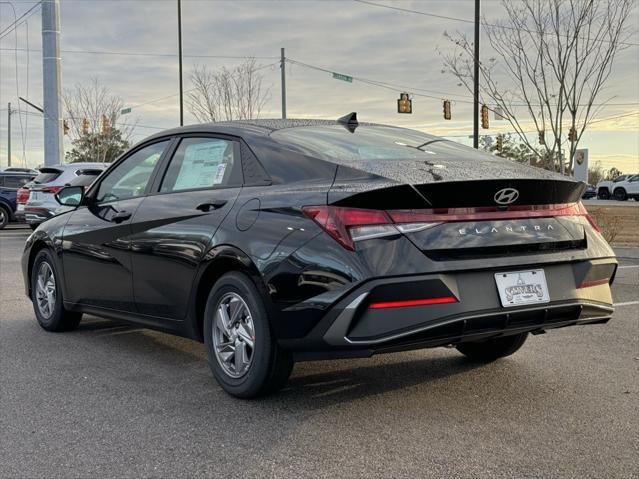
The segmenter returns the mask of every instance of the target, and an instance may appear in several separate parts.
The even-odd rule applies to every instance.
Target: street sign
[[[353,82],[353,78],[350,76],[338,73],[333,72],[332,75],[334,79],[340,80],[351,83]]]
[[[129,108],[125,108],[121,110],[121,114],[123,115],[131,113],[131,107],[127,107]]]

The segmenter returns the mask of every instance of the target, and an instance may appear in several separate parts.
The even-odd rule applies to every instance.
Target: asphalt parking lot
[[[371,359],[297,364],[287,388],[275,397],[244,402],[227,396],[210,376],[202,344],[89,316],[74,333],[51,334],[39,329],[23,289],[19,260],[28,229],[0,230],[0,477],[496,477],[639,477],[639,248],[619,248],[620,268],[613,290],[617,311],[608,325],[567,328],[531,338],[518,354],[483,367],[468,364],[456,350],[440,349],[379,356]]]

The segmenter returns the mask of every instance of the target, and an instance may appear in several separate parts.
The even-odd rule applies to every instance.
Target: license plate
[[[23,212],[25,207],[25,205],[23,204],[18,204],[17,207],[17,212]]]
[[[528,304],[543,303],[547,303],[550,301],[545,274],[543,269],[498,273],[495,274],[495,279],[501,302],[503,307],[510,307]]]

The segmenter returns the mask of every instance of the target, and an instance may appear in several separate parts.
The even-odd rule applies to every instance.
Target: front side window
[[[167,140],[144,147],[128,157],[113,170],[108,175],[100,184],[95,200],[99,203],[115,201],[137,197],[143,195],[151,178],[153,172],[156,165],[170,141]]]
[[[235,147],[235,142],[223,139],[211,138],[185,138],[180,143],[171,161],[164,177],[160,188],[160,192],[171,192],[197,189],[201,189],[240,184],[237,173],[240,159],[236,158]]]

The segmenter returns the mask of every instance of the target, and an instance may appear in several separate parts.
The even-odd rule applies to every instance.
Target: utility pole
[[[61,111],[60,44],[60,20],[59,16],[60,6],[59,0],[42,0],[42,40],[43,62],[43,93],[44,121],[44,165],[48,166],[63,162],[63,139]]]
[[[474,73],[473,77],[474,83],[474,90],[473,94],[474,98],[473,110],[474,114],[473,129],[473,147],[478,150],[479,146],[479,52],[480,30],[480,0],[475,0],[474,51]]]
[[[177,0],[178,30],[178,39],[179,61],[179,96],[180,126],[183,126],[184,122],[183,105],[183,67],[182,44],[182,29],[181,6],[181,0]]]
[[[14,112],[13,112],[11,108],[11,104],[9,101],[8,106],[8,110],[7,133],[7,143],[8,159],[7,164],[8,162],[8,167],[12,167],[11,148],[11,117]]]
[[[282,115],[282,119],[287,119],[286,112],[286,91],[285,70],[286,66],[285,61],[286,60],[285,53],[285,48],[281,48],[281,60],[280,64],[281,70],[281,91]]]

